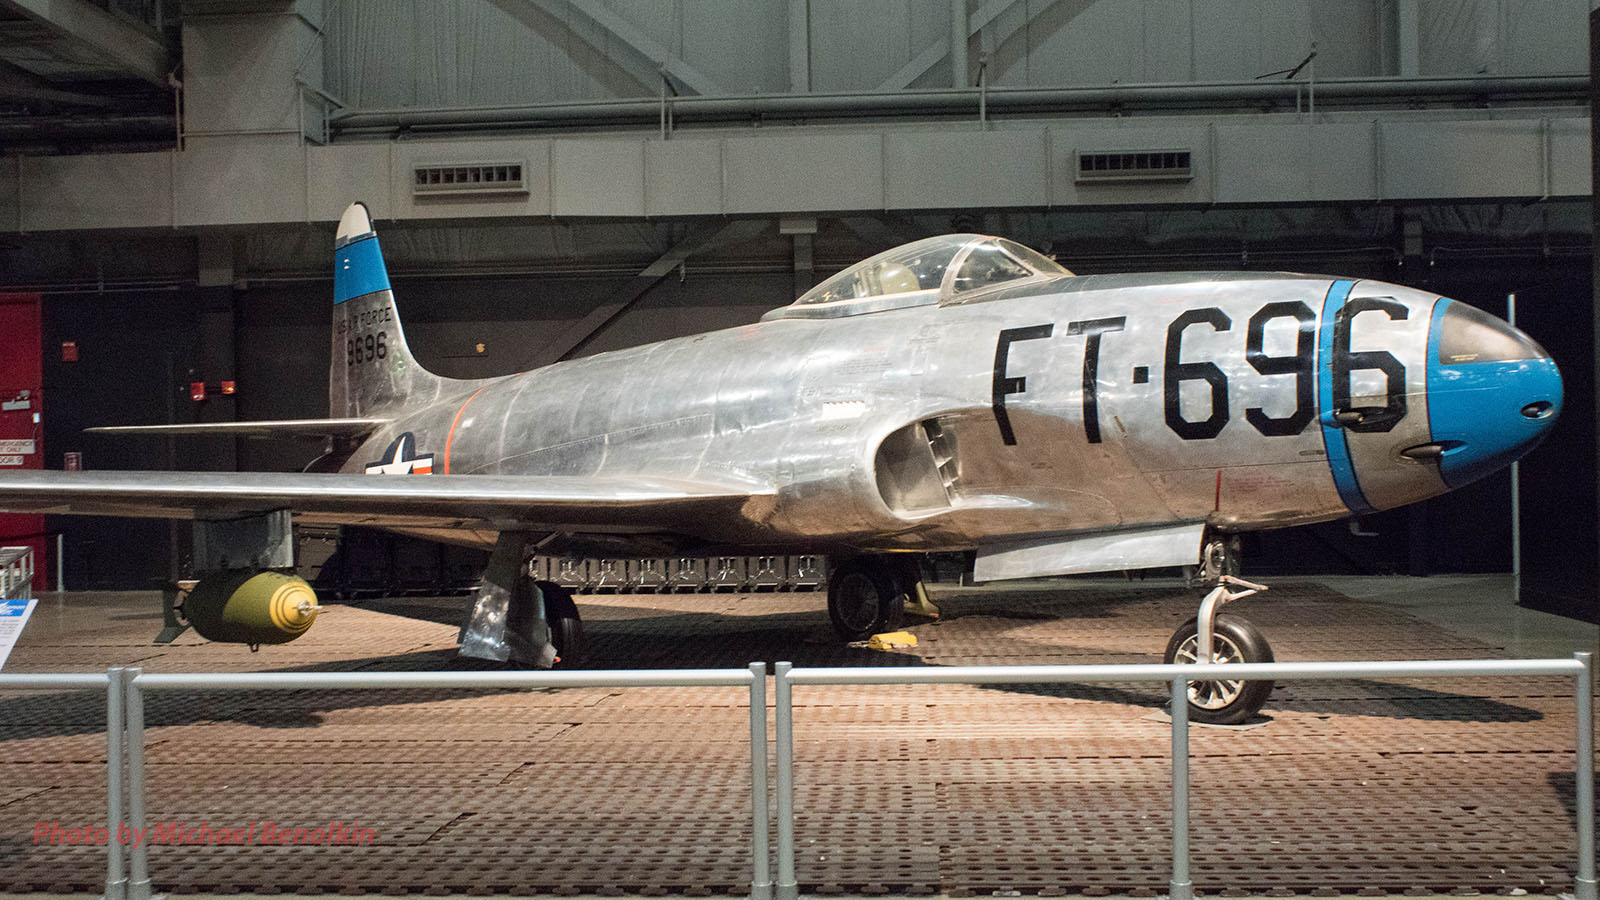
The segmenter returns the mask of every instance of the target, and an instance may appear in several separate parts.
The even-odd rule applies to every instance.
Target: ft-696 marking
[[[1304,301],[1280,301],[1264,304],[1247,320],[1244,358],[1261,377],[1294,376],[1294,411],[1285,416],[1272,416],[1259,406],[1245,409],[1245,420],[1264,437],[1299,436],[1317,415],[1315,398],[1319,328],[1317,313]],[[1231,332],[1234,322],[1218,307],[1202,307],[1181,312],[1167,327],[1162,364],[1164,423],[1183,440],[1207,440],[1217,437],[1231,420],[1228,375],[1212,360],[1184,360],[1183,341],[1188,329],[1207,326],[1216,332]],[[1385,406],[1365,412],[1360,421],[1345,426],[1356,432],[1388,432],[1406,415],[1406,368],[1393,354],[1382,350],[1352,351],[1352,321],[1362,312],[1383,312],[1392,320],[1408,319],[1407,307],[1381,298],[1362,298],[1350,301],[1334,318],[1329,366],[1332,371],[1332,406],[1339,410],[1351,405],[1353,373],[1369,369],[1382,373],[1385,384]],[[1102,443],[1099,409],[1099,369],[1102,341],[1125,328],[1126,316],[1069,322],[1065,334],[1085,337],[1081,384],[1084,433],[1089,444]],[[1016,342],[1047,339],[1055,334],[1053,323],[1000,330],[995,350],[992,408],[1004,444],[1017,444],[1006,406],[1006,397],[1027,392],[1027,376],[1010,371],[1010,347]],[[1267,325],[1280,318],[1295,322],[1295,353],[1272,356],[1265,351]],[[1209,413],[1203,418],[1188,418],[1181,407],[1182,385],[1191,380],[1209,385]],[[1137,385],[1147,378],[1147,367],[1137,366],[1132,379]]]

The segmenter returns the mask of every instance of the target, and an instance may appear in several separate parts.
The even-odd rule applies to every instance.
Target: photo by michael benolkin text
[[[114,838],[118,843],[135,848],[148,845],[366,846],[375,843],[376,831],[359,823],[334,820],[315,827],[297,826],[272,822],[250,822],[237,825],[214,825],[208,821],[194,824],[175,821],[161,822],[138,829],[120,822],[114,833],[104,826],[64,826],[59,822],[37,822],[33,834],[33,845],[105,845]]]

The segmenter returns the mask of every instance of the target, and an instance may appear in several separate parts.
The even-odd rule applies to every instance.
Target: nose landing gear
[[[1261,710],[1275,685],[1272,681],[1227,678],[1221,666],[1232,663],[1273,663],[1273,651],[1263,634],[1242,617],[1218,614],[1218,610],[1227,603],[1268,589],[1221,571],[1215,575],[1216,585],[1201,603],[1199,614],[1179,627],[1168,642],[1163,657],[1163,663],[1193,664],[1202,669],[1188,684],[1189,718],[1196,723],[1230,725],[1246,722]],[[846,641],[859,641],[900,626],[906,599],[918,596],[919,573],[911,556],[860,556],[839,561],[832,567],[829,579],[828,610],[835,632]],[[1214,558],[1226,565],[1230,555],[1224,548]],[[1203,656],[1200,647],[1211,648]]]
[[[1273,652],[1265,637],[1250,623],[1242,618],[1216,614],[1225,603],[1268,589],[1224,573],[1219,578],[1219,583],[1203,600],[1198,615],[1184,623],[1172,636],[1163,655],[1163,662],[1214,666],[1242,662],[1274,662]],[[1240,724],[1254,716],[1264,705],[1274,686],[1271,680],[1247,681],[1223,678],[1215,680],[1191,680],[1188,686],[1189,717],[1193,721],[1206,724]],[[1203,658],[1200,647],[1209,647],[1209,652]]]

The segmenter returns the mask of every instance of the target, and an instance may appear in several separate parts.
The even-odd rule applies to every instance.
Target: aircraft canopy
[[[973,234],[952,234],[924,239],[885,251],[848,268],[808,291],[790,306],[769,313],[766,318],[841,316],[912,306],[966,303],[991,289],[1032,280],[1068,276],[1073,273],[1036,251],[1002,238]]]

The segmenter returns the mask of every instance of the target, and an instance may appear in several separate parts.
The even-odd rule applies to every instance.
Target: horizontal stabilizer
[[[261,438],[362,437],[390,423],[388,418],[331,418],[325,419],[264,420],[256,421],[125,426],[103,426],[84,429],[88,433],[129,436],[165,436],[188,435]]]
[[[76,472],[35,470],[0,472],[0,511],[172,518],[233,517],[289,508],[304,522],[392,527],[474,527],[489,530],[528,529],[551,523],[629,531],[668,528],[694,533],[707,516],[741,511],[761,515],[747,506],[770,500],[769,493],[748,486],[673,479],[606,477],[464,475],[396,476],[314,473],[115,471]]]

